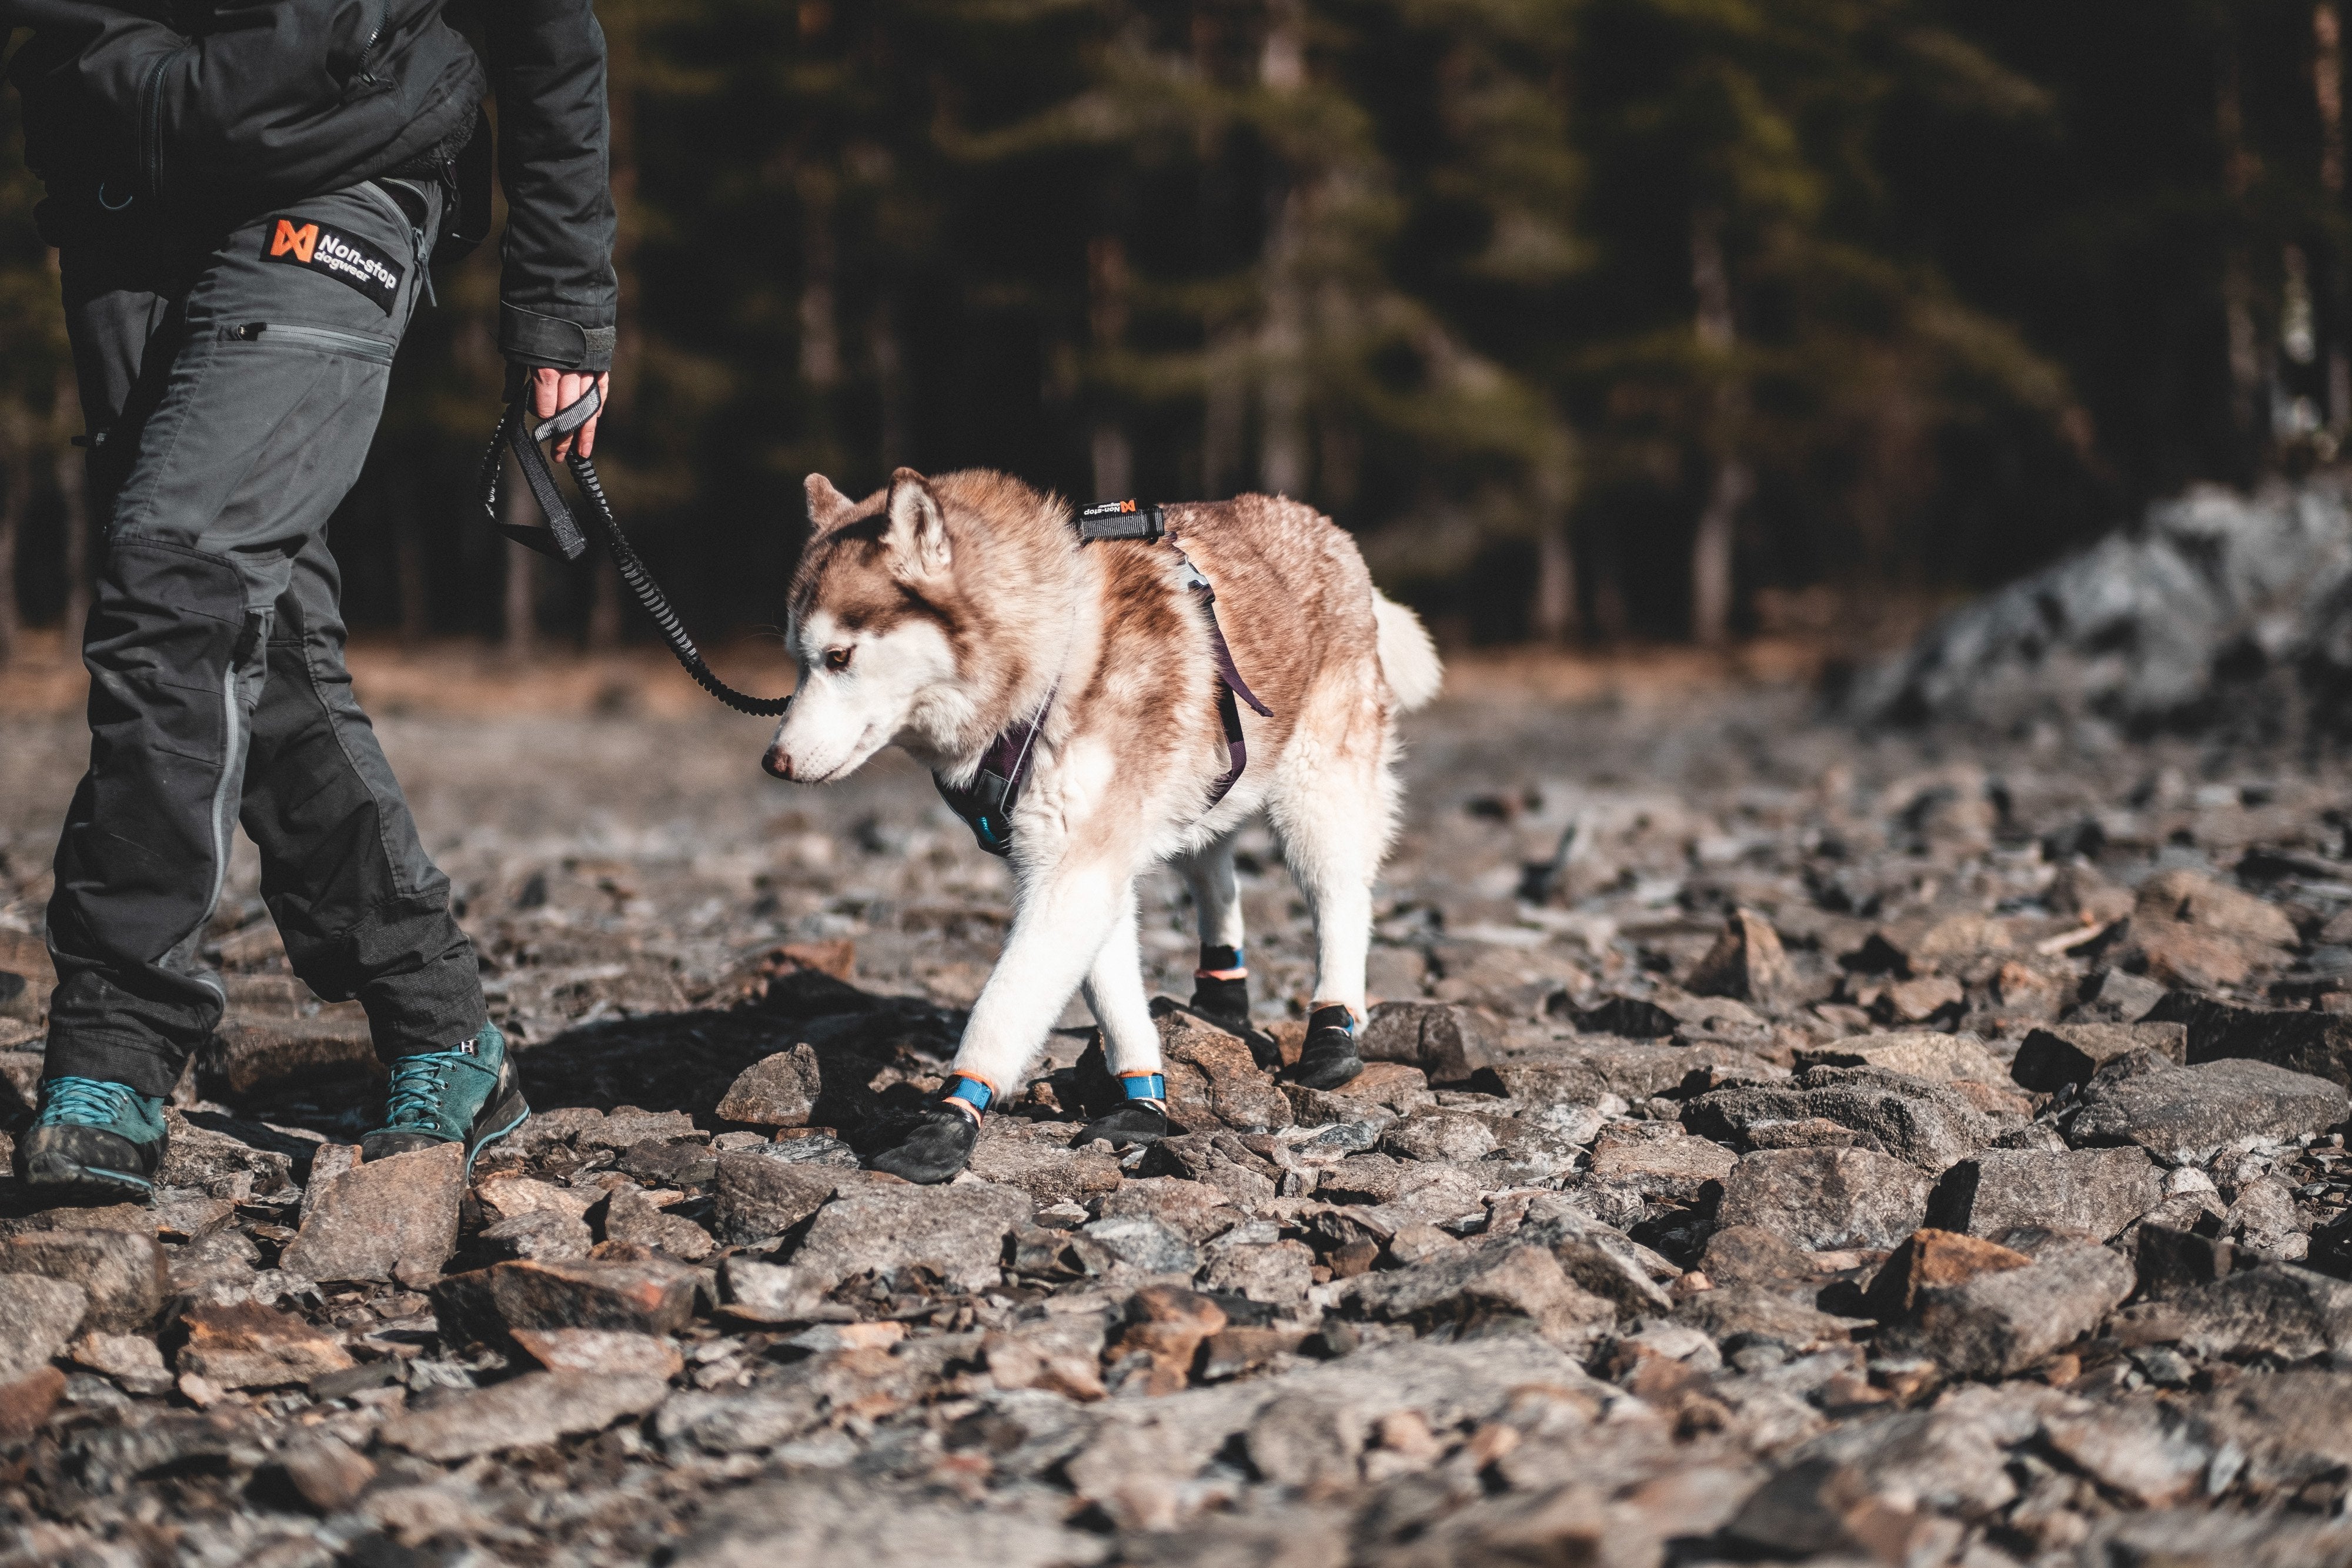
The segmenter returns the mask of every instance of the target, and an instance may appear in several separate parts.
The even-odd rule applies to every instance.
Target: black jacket
[[[444,0],[0,0],[0,40],[30,27],[7,72],[23,96],[27,161],[50,193],[41,215],[45,234],[64,246],[126,211],[179,226],[226,229],[274,204],[344,187],[394,171],[412,174],[445,166],[467,141],[486,90],[495,89],[499,111],[498,165],[509,206],[502,253],[500,349],[516,362],[600,371],[611,362],[617,287],[611,263],[615,218],[609,191],[604,37],[587,0],[489,0],[480,9],[489,69],[444,15]]]

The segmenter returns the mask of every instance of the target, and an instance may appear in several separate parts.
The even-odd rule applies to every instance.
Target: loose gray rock
[[[1786,1086],[1733,1088],[1701,1096],[1685,1109],[1684,1121],[1693,1133],[1739,1147],[1753,1147],[1753,1130],[1770,1124],[1822,1119],[1869,1135],[1884,1151],[1934,1175],[1990,1144],[2000,1129],[1965,1098],[1946,1085],[1880,1069],[1819,1067],[1799,1075]]]
[[[1384,1134],[1381,1147],[1387,1152],[1405,1159],[1460,1164],[1477,1160],[1495,1150],[1498,1142],[1493,1124],[1484,1118],[1454,1111],[1433,1110],[1406,1118],[1390,1126]]]
[[[1500,1020],[1478,1009],[1451,1003],[1391,1000],[1371,1008],[1359,1050],[1367,1061],[1401,1062],[1421,1070],[1431,1083],[1461,1083],[1501,1057],[1504,1035]]]
[[[163,1250],[152,1235],[113,1230],[52,1230],[15,1236],[0,1244],[0,1275],[35,1275],[72,1283],[87,1292],[88,1327],[95,1332],[118,1333],[147,1327],[157,1317],[173,1286]]]
[[[1853,1247],[1890,1249],[1923,1223],[1933,1182],[1913,1164],[1860,1149],[1789,1149],[1763,1151],[1744,1155],[1726,1180],[1718,1218],[1724,1226],[1758,1226],[1786,1237],[1810,1251]]]
[[[1509,1244],[1459,1252],[1407,1269],[1360,1277],[1348,1297],[1353,1311],[1375,1320],[1412,1322],[1423,1333],[1442,1323],[1461,1331],[1486,1326],[1505,1319],[1525,1319],[1549,1342],[1567,1347],[1586,1345],[1615,1325],[1615,1303],[1577,1287],[1544,1248]]]
[[[1112,1258],[1130,1268],[1148,1274],[1180,1274],[1189,1279],[1201,1266],[1202,1254],[1181,1230],[1155,1218],[1139,1216],[1100,1219],[1080,1228],[1083,1234],[1105,1249]]]
[[[827,1164],[790,1159],[774,1152],[789,1145],[774,1145],[753,1149],[721,1152],[717,1157],[715,1222],[720,1240],[740,1244],[754,1242],[789,1231],[813,1216],[843,1187],[843,1173]]]
[[[2093,1333],[2132,1291],[2137,1280],[2131,1264],[2116,1252],[2097,1244],[2060,1239],[2041,1245],[2028,1267],[1984,1271],[1954,1287],[1922,1287],[1917,1299],[1917,1332],[1927,1351],[1953,1375],[1995,1377],[2011,1375],[2038,1364],[2078,1339]]]
[[[804,1042],[757,1062],[739,1075],[717,1104],[717,1114],[729,1120],[763,1126],[799,1126],[808,1124],[822,1092],[821,1070],[816,1051]]]
[[[399,1272],[436,1274],[455,1251],[465,1185],[466,1151],[462,1143],[450,1143],[354,1166],[312,1193],[299,1233],[283,1256],[282,1267],[307,1278],[322,1281],[390,1281]]]
[[[1013,1187],[968,1180],[937,1187],[897,1184],[859,1188],[821,1207],[789,1263],[809,1275],[835,1282],[868,1271],[894,1280],[908,1270],[921,1269],[960,1290],[977,1290],[998,1282],[1005,1239],[1035,1208],[1028,1195]]]
[[[2028,1033],[2011,1064],[2011,1075],[2021,1086],[2038,1092],[2054,1092],[2069,1084],[2087,1083],[2105,1062],[2137,1051],[2147,1050],[2176,1064],[2187,1063],[2188,1030],[2179,1023],[2086,1023],[2045,1025]]]
[[[2229,1357],[2264,1353],[2286,1361],[2305,1360],[2352,1346],[2352,1284],[2288,1264],[2266,1264],[2210,1283],[2182,1290],[2160,1301],[2139,1303],[2118,1314],[2116,1333],[2126,1344],[2177,1343],[2202,1354]]]
[[[2175,1163],[2201,1162],[2239,1139],[2284,1139],[2325,1131],[2345,1121],[2347,1092],[2339,1083],[2252,1060],[2207,1061],[2186,1068],[2157,1067],[2129,1075],[2102,1074],[2083,1092],[2083,1107],[2067,1130],[2076,1145],[2135,1144]]]
[[[2164,1199],[2163,1171],[2145,1152],[2136,1147],[2084,1149],[2063,1154],[1991,1149],[1947,1171],[1929,1204],[1929,1224],[1995,1240],[2014,1228],[2031,1227],[2080,1233],[2101,1241],[2111,1239]]]
[[[665,1380],[645,1376],[613,1376],[576,1373],[534,1372],[422,1410],[405,1412],[386,1422],[380,1435],[385,1444],[442,1463],[552,1442],[563,1436],[602,1430],[622,1417],[642,1416],[658,1407],[670,1393]]]
[[[2222,1001],[2185,990],[2171,992],[2148,1013],[2147,1020],[2185,1024],[2189,1032],[2189,1062],[2193,1063],[2242,1057],[2327,1080],[2339,1085],[2352,1084],[2352,1016],[2295,1009],[2254,1008]]]
[[[0,1336],[0,1384],[12,1384],[42,1367],[61,1353],[82,1326],[89,1312],[90,1298],[78,1284],[29,1273],[0,1274],[0,1322],[7,1324],[7,1332]]]

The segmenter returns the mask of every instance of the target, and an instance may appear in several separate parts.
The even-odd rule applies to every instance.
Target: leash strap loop
[[[541,444],[576,432],[599,412],[601,399],[593,382],[581,398],[548,419],[533,423],[527,392],[508,407],[486,451],[479,485],[482,504],[497,531],[539,552],[576,562],[589,546],[559,489]],[[654,621],[674,657],[697,684],[729,707],[756,716],[779,716],[790,708],[792,698],[758,698],[734,689],[711,672],[656,581],[629,545],[589,457],[575,448],[565,460],[623,580]],[[501,456],[511,450],[545,520],[545,527],[506,523],[499,516]]]

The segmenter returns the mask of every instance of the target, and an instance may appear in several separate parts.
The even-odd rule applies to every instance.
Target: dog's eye
[[[838,672],[846,670],[851,664],[853,650],[847,647],[836,647],[826,651],[824,655],[824,665],[828,671]]]

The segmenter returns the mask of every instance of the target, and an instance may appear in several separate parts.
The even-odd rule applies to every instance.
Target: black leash
[[[562,498],[541,444],[574,433],[599,411],[600,396],[593,383],[581,399],[545,421],[532,425],[527,390],[508,407],[486,453],[480,483],[482,502],[493,525],[505,536],[541,553],[574,562],[585,553],[589,544]],[[752,716],[777,716],[790,709],[791,697],[763,699],[746,695],[725,684],[709,669],[663,591],[630,546],[618,523],[589,457],[575,447],[565,460],[594,517],[621,577],[654,621],[678,663],[701,687],[730,707]],[[511,451],[545,519],[544,526],[502,522],[499,515],[502,447]]]

